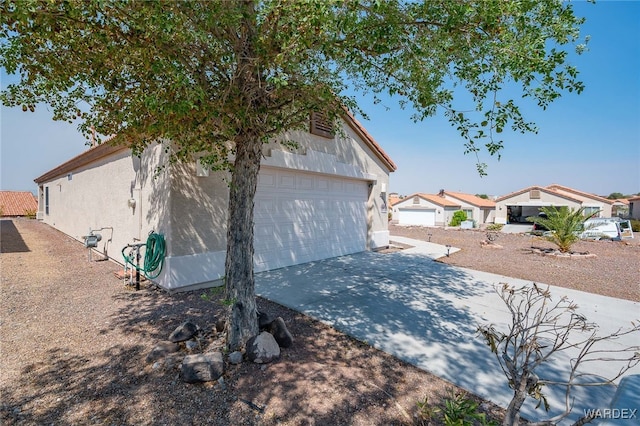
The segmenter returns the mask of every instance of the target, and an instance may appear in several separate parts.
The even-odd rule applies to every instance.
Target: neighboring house
[[[629,216],[629,200],[622,198],[624,199],[617,199],[613,200],[614,202],[612,206],[612,217],[618,217],[625,218]]]
[[[38,208],[37,200],[33,193],[26,191],[0,191],[0,216],[5,217],[15,217],[35,215]]]
[[[539,186],[531,186],[500,197],[496,199],[495,218],[495,223],[527,223],[526,217],[537,216],[541,207],[550,206],[565,206],[571,209],[585,208],[585,216],[606,217],[611,217],[614,201],[602,197],[559,185],[554,184],[545,187]]]
[[[493,222],[495,210],[495,202],[491,200],[481,198],[475,195],[444,190],[440,194],[445,198],[456,203],[460,204],[461,208],[467,215],[467,220],[473,220],[477,226]]]
[[[201,169],[197,161],[167,165],[166,149],[169,143],[152,144],[138,157],[133,156],[129,148],[100,144],[35,179],[39,190],[39,216],[46,223],[79,240],[91,230],[97,230],[103,237],[96,249],[122,264],[121,249],[127,244],[146,239],[150,231],[165,235],[167,250],[164,269],[154,282],[163,288],[173,291],[209,286],[224,275],[229,174]],[[313,114],[309,132],[286,132],[277,141],[295,142],[296,148],[273,142],[264,146],[254,210],[255,253],[254,258],[256,272],[388,246],[387,193],[389,173],[396,169],[395,164],[351,114],[345,113],[342,132],[332,133],[326,127],[319,130]]]
[[[636,220],[640,220],[640,196],[629,198],[627,200],[629,203],[629,217]]]
[[[440,195],[417,193],[408,196],[398,201],[392,206],[394,214],[394,220],[397,220],[399,225],[410,226],[410,225],[425,226],[445,226],[449,224],[454,212],[461,209],[460,202],[451,201]]]

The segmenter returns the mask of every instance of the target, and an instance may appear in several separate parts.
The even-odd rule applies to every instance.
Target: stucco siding
[[[39,185],[39,212],[43,221],[79,241],[84,241],[83,236],[88,235],[90,228],[103,236],[96,250],[122,263],[121,250],[127,244],[145,238],[151,230],[162,233],[168,230],[167,224],[160,221],[162,214],[158,209],[150,210],[151,195],[158,192],[164,183],[162,177],[154,179],[149,170],[153,170],[158,163],[158,153],[152,148],[141,159],[132,156],[130,150],[122,150],[113,155],[80,167],[62,176],[55,177]],[[48,213],[45,198],[48,191]],[[130,199],[135,201],[135,206],[131,207]]]

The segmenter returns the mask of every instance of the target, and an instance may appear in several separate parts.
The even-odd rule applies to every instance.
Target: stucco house
[[[636,220],[640,220],[640,196],[629,198],[627,200],[629,203],[629,217]]]
[[[461,209],[461,204],[450,200],[440,195],[433,194],[415,193],[395,202],[392,207],[393,211],[393,218],[402,226],[410,226],[414,225],[421,226],[445,226],[449,224],[454,212]]]
[[[37,202],[32,192],[27,191],[0,191],[0,217],[12,217],[29,216],[36,213],[37,207]]]
[[[475,195],[444,190],[440,193],[447,199],[460,204],[461,208],[467,215],[467,220],[473,220],[477,226],[494,222],[495,206],[495,202],[492,200],[482,198]]]
[[[526,223],[526,217],[538,215],[541,206],[565,206],[571,209],[585,208],[585,216],[606,217],[611,217],[614,201],[595,195],[557,184],[545,186],[530,186],[500,197],[496,199],[495,218],[495,223]]]
[[[152,230],[165,236],[166,256],[163,271],[153,282],[170,291],[207,287],[224,275],[229,174],[202,169],[195,157],[193,162],[167,165],[166,140],[148,147],[139,157],[133,156],[131,150],[122,146],[99,145],[34,179],[38,186],[38,219],[81,241],[93,229],[103,236],[95,249],[122,264],[121,249],[127,244],[145,240]],[[357,120],[349,112],[344,113],[341,132],[331,132],[314,124],[316,116],[312,115],[309,131],[288,132],[264,147],[255,204],[254,230],[255,238],[254,264],[256,272],[388,246],[387,191],[389,175],[397,166]],[[281,141],[296,142],[296,148],[280,144]]]

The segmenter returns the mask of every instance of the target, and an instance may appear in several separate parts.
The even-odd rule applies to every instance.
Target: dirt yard
[[[279,361],[263,366],[246,362],[237,366],[227,365],[223,383],[185,384],[179,376],[180,353],[155,366],[144,361],[150,350],[187,319],[195,322],[207,332],[203,344],[216,339],[215,322],[224,312],[220,302],[203,300],[201,291],[171,296],[146,284],[137,293],[113,275],[119,266],[111,262],[89,262],[86,250],[80,243],[37,221],[21,219],[1,221],[0,376],[0,423],[4,425],[185,425],[419,425],[416,402],[426,399],[434,406],[461,389],[302,315],[259,298],[259,308],[274,317],[282,316],[294,337],[294,347],[284,350]],[[520,236],[501,236],[498,241],[504,249],[481,249],[480,242],[485,235],[476,231],[454,231],[392,228],[391,232],[463,248],[445,262],[639,301],[638,290],[639,244],[584,243],[597,257],[590,259],[551,259],[525,253],[524,248],[545,243]],[[499,419],[501,411],[490,404],[477,400],[493,419]]]
[[[531,253],[531,247],[550,248],[556,247],[541,237],[519,234],[498,233],[495,243],[503,248],[489,248],[481,243],[487,239],[487,232],[479,230],[469,230],[398,226],[390,225],[391,235],[398,235],[460,248],[462,250],[446,258],[439,259],[444,263],[507,276],[619,298],[640,302],[640,234],[636,234],[634,239],[626,239],[622,241],[579,241],[572,247],[572,251],[596,255],[580,258],[561,258]]]

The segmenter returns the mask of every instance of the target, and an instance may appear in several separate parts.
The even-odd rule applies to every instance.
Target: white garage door
[[[263,271],[362,251],[366,250],[367,228],[366,206],[368,195],[368,185],[366,181],[355,180],[281,169],[263,167],[260,173],[255,201],[254,225],[255,241],[255,254],[254,258],[256,271]]]
[[[434,209],[423,209],[417,208],[405,209],[399,208],[399,224],[404,225],[434,226],[435,226],[435,218],[436,214]]]

